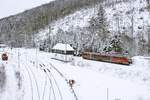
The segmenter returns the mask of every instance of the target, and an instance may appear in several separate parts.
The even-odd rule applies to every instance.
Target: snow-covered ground
[[[14,15],[22,12],[26,10],[28,10],[34,7],[40,6],[40,5],[48,3],[51,1],[55,1],[53,0],[1,0],[0,3],[0,10],[1,14],[0,15],[0,19],[6,17],[11,16],[9,15]]]
[[[149,75],[150,67],[150,57],[133,57],[133,64],[129,66],[93,61],[83,59],[79,57],[75,57],[74,61],[69,63],[65,63],[57,60],[51,59],[52,55],[51,53],[41,52],[37,50],[33,49],[26,49],[20,48],[22,49],[13,49],[8,51],[9,59],[8,61],[0,61],[0,65],[4,64],[6,72],[6,84],[4,88],[4,91],[0,92],[0,100],[101,100],[150,100],[150,85],[147,83],[150,83],[150,73]],[[69,78],[75,80],[75,83],[71,89],[68,83]]]

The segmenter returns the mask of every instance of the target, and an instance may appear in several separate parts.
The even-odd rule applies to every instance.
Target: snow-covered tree
[[[100,4],[99,7],[97,17],[94,19],[96,19],[95,23],[95,27],[97,31],[97,33],[96,34],[103,39],[107,38],[107,24],[106,13],[104,8],[102,4]]]
[[[118,52],[122,53],[123,51],[123,44],[121,40],[118,36],[114,36],[110,42],[108,47],[107,45],[103,50],[106,52],[112,52],[110,51]]]
[[[58,29],[57,34],[56,33],[57,41],[56,39],[57,43],[61,42],[59,43],[65,43],[65,39],[66,41],[65,37],[65,33],[62,29]]]
[[[139,31],[137,35],[137,55],[144,55],[147,51],[146,42],[146,38],[145,40],[143,31]]]

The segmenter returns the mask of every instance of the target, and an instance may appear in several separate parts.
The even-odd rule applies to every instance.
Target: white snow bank
[[[74,50],[69,44],[57,43],[52,49],[59,50],[61,50],[68,51],[66,50],[70,51],[74,51]]]
[[[73,63],[74,66],[78,66],[83,67],[87,69],[87,68],[98,72],[98,73],[102,73],[106,75],[112,76],[120,79],[131,80],[129,81],[140,83],[140,84],[144,84],[150,87],[150,72],[149,74],[150,68],[150,57],[147,57],[137,56],[132,58],[133,64],[132,64],[128,66],[129,65],[124,65],[108,63],[95,61],[92,61],[79,58],[75,58],[75,61]]]

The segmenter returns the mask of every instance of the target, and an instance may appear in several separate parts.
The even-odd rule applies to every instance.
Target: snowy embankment
[[[148,78],[150,76],[149,71],[149,58],[137,57],[134,58],[134,63],[129,66],[112,64],[108,63],[92,61],[82,59],[77,57],[74,61],[70,63],[66,63],[52,59],[50,59],[53,54],[38,51],[31,49],[14,49],[9,51],[9,58],[8,62],[0,61],[1,65],[2,63],[5,67],[6,73],[6,81],[5,90],[0,93],[0,99],[3,100],[42,100],[49,100],[47,99],[56,100],[100,100],[100,99],[107,100],[150,100],[150,85],[147,85],[150,81]],[[75,80],[75,83],[72,89],[67,82],[71,79]],[[141,81],[141,78],[146,76],[147,80],[145,81]],[[21,74],[15,74],[19,72]]]
[[[75,65],[83,67],[87,69],[87,68],[98,72],[106,75],[111,76],[122,79],[129,80],[133,82],[138,82],[142,84],[147,84],[145,85],[150,86],[149,83],[150,85],[150,72],[149,74],[150,68],[150,57],[149,57],[136,56],[132,58],[132,62],[134,62],[129,66],[125,65],[113,64],[103,62],[91,61],[87,60],[81,61],[81,59],[80,58],[76,58],[76,61],[74,63]]]

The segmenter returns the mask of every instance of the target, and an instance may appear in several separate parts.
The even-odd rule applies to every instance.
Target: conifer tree
[[[91,41],[90,41],[92,49],[94,44],[98,46],[98,47],[95,48],[97,49],[101,48],[99,47],[101,43],[103,45],[106,40],[107,36],[108,38],[107,31],[107,23],[106,14],[102,4],[100,4],[98,10],[97,16],[90,19],[92,20],[89,21],[90,25],[89,28],[91,35],[90,33],[91,37]]]
[[[101,34],[103,38],[106,38],[107,34],[106,31],[107,33],[107,22],[105,21],[107,21],[106,17],[106,13],[103,6],[101,5],[100,4],[98,11],[98,13],[96,19],[96,26],[98,29],[98,36],[101,36]]]
[[[123,52],[123,45],[119,37],[117,36],[115,36],[110,42],[108,47],[106,46],[103,50],[103,51],[108,52],[114,51],[115,52]]]

